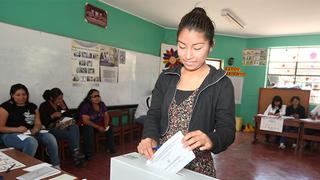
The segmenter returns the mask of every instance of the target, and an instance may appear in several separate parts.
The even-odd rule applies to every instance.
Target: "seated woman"
[[[37,150],[38,142],[44,145],[47,149],[52,165],[60,170],[60,162],[58,154],[58,146],[55,138],[52,134],[45,132],[40,132],[42,126],[40,118],[39,112],[36,105],[28,101],[29,95],[28,89],[24,85],[20,84],[16,84],[11,87],[10,91],[11,99],[1,104],[0,111],[0,132],[4,134],[2,134],[2,139],[4,143],[7,147],[13,147],[17,149],[21,149],[25,153],[31,156],[34,156]],[[20,138],[19,135],[28,133],[29,131],[31,135],[24,139]]]
[[[293,96],[291,99],[291,105],[286,108],[286,116],[291,116],[295,118],[296,119],[305,118],[305,109],[304,107],[300,105],[300,98],[297,96]],[[286,148],[286,142],[287,138],[285,137],[281,137],[280,139],[280,143],[279,148],[284,149]],[[292,131],[293,132],[297,132],[298,130],[298,129],[294,127],[284,126],[283,128],[283,132],[288,132]],[[293,150],[295,147],[296,149],[296,143],[295,141],[292,145]]]
[[[286,113],[286,105],[283,105],[283,102],[281,97],[279,96],[274,96],[272,102],[268,107],[264,113],[264,115],[269,115],[280,116],[284,116]]]
[[[79,144],[80,140],[79,128],[75,123],[65,128],[58,125],[59,120],[67,116],[65,115],[68,111],[68,108],[65,103],[63,99],[63,95],[62,91],[58,88],[52,88],[54,89],[44,91],[43,98],[46,100],[40,106],[39,110],[42,123],[49,131],[52,134],[58,139],[65,139],[68,141],[70,150],[72,151],[72,155],[74,162],[75,166],[83,166],[84,155],[80,152],[80,148]]]
[[[83,100],[78,107],[80,116],[84,125],[83,127],[84,143],[84,152],[87,159],[90,159],[93,154],[94,144],[94,133],[95,131],[99,133],[105,133],[106,139],[105,145],[106,147],[106,151],[109,151],[110,155],[116,153],[115,149],[113,132],[111,126],[108,125],[110,121],[106,106],[101,100],[99,93],[99,91],[95,89],[91,89]]]
[[[281,97],[279,96],[274,96],[272,100],[272,102],[268,107],[264,113],[264,115],[269,115],[280,116],[284,116],[286,112],[286,105],[283,105],[283,101]],[[265,136],[266,140],[264,141],[269,142],[269,138],[271,136],[268,134]],[[277,137],[277,142],[279,141],[279,137]]]

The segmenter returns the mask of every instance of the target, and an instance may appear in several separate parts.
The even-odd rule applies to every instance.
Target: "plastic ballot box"
[[[135,152],[134,152],[123,155],[111,158],[111,166],[110,179],[113,180],[170,180],[216,180],[216,179],[187,169],[183,169],[177,173],[170,173],[152,166],[148,166],[146,163],[147,159],[143,156]]]

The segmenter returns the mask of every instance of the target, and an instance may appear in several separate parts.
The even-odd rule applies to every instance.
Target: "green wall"
[[[74,38],[89,41],[101,43],[120,48],[156,55],[158,56],[160,51],[160,45],[163,39],[164,28],[153,24],[109,6],[96,0],[2,0],[0,7],[0,22],[21,26],[37,30]],[[106,29],[84,22],[84,12],[85,2],[87,2],[105,10],[108,12],[108,28]]]
[[[2,0],[0,8],[0,22],[11,24],[37,30],[82,40],[90,41],[135,51],[159,56],[160,52],[160,44],[163,42],[170,44],[176,44],[176,30],[166,29],[114,8],[96,0]],[[220,35],[216,35],[216,45],[213,51],[209,56],[225,60],[225,67],[227,64],[226,60],[230,57],[235,57],[235,66],[239,67],[247,74],[244,78],[244,83],[242,100],[242,104],[236,106],[236,110],[237,116],[243,117],[245,123],[249,122],[252,123],[253,116],[257,111],[258,89],[264,86],[265,80],[266,67],[242,66],[242,50],[245,48],[264,48],[280,46],[293,46],[316,45],[320,45],[320,35],[290,36],[266,38],[242,38]],[[108,28],[106,29],[93,25],[89,24],[84,21],[84,5],[86,1],[108,12]]]

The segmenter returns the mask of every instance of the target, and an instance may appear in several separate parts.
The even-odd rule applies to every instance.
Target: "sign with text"
[[[280,117],[261,117],[260,130],[263,130],[277,132],[282,132],[283,128],[284,119]]]

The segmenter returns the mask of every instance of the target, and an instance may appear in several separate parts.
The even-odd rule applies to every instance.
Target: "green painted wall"
[[[158,56],[160,51],[160,43],[162,42],[164,34],[164,29],[161,27],[153,24],[109,6],[96,0],[2,0],[0,7],[0,22],[21,26],[37,30],[51,33],[74,38],[89,41],[101,43],[120,48],[156,55]],[[106,29],[84,22],[84,8],[85,2],[89,2],[89,3],[105,10],[108,12],[108,28]]]

